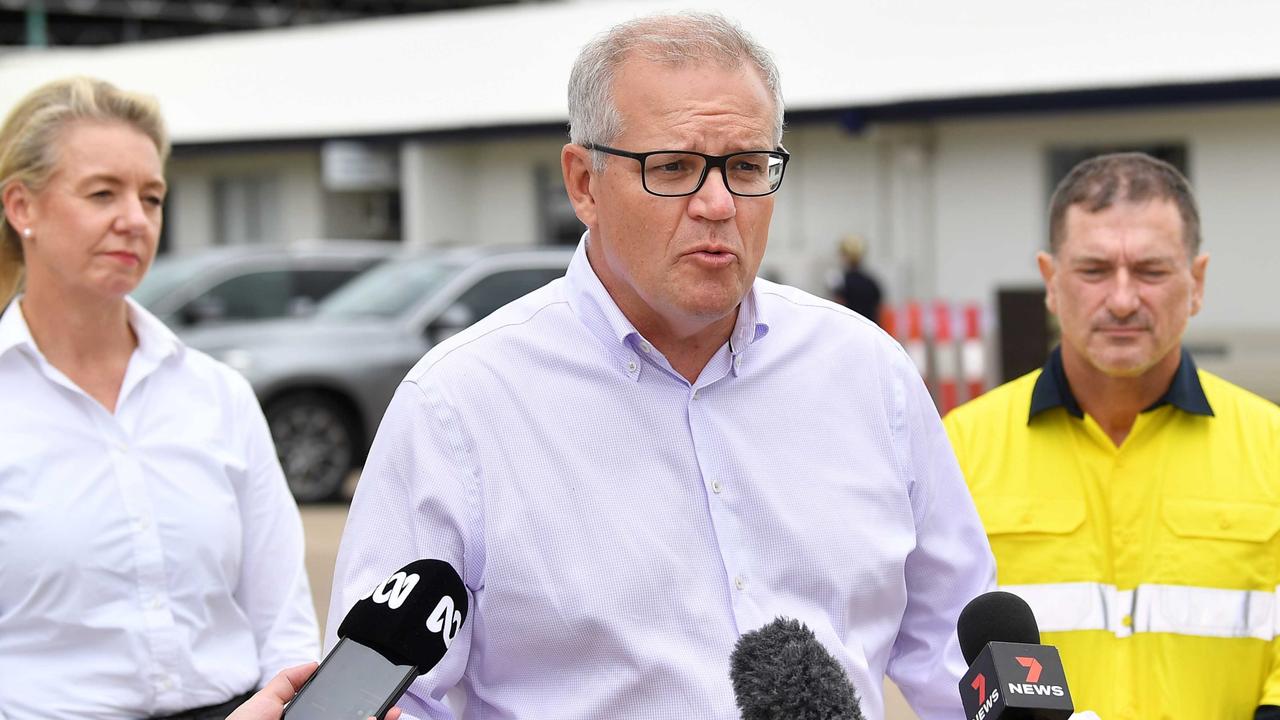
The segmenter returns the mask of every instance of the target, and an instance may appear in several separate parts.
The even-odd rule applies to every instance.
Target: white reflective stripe
[[[1031,605],[1041,632],[1058,632],[1082,630],[1106,630],[1120,638],[1127,637],[1136,632],[1153,632],[1225,638],[1255,638],[1268,641],[1280,635],[1280,586],[1275,592],[1232,590],[1171,585],[1147,584],[1132,590],[1118,590],[1115,586],[1098,583],[1047,583],[1023,585],[1002,585],[1000,589],[1019,595]]]
[[[1041,631],[1048,632],[1079,630],[1107,630],[1113,627],[1108,618],[1108,608],[1115,605],[1115,588],[1097,583],[1048,583],[1024,585],[1002,585],[998,588],[1024,598],[1031,607]]]
[[[1135,632],[1160,632],[1213,637],[1236,638],[1251,637],[1269,641],[1275,637],[1275,593],[1164,585],[1154,586],[1140,586],[1135,607]]]

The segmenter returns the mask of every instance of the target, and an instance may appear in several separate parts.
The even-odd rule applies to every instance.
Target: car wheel
[[[354,420],[342,403],[324,394],[313,392],[301,392],[284,396],[271,402],[264,411],[280,462],[292,494],[299,503],[316,502],[333,499],[341,494],[346,477],[353,467],[355,441]]]

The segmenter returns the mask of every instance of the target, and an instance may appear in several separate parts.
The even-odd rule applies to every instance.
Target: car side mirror
[[[228,309],[226,301],[221,298],[211,295],[204,295],[194,299],[181,308],[178,314],[182,326],[194,326],[225,318]]]
[[[444,340],[469,326],[475,321],[474,314],[469,307],[460,303],[455,303],[444,310],[428,327],[428,337],[434,345]]]
[[[289,317],[305,317],[313,314],[316,308],[317,304],[315,300],[309,297],[304,296],[301,296],[290,299],[287,312]]]

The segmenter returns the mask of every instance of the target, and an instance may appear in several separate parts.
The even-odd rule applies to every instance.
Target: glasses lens
[[[742,195],[764,195],[774,192],[780,184],[783,176],[784,159],[781,154],[770,152],[737,153],[726,159],[726,179],[731,192]]]
[[[684,195],[694,191],[705,169],[706,160],[698,155],[678,152],[654,154],[646,158],[644,166],[644,180],[646,189],[652,193],[662,195]]]

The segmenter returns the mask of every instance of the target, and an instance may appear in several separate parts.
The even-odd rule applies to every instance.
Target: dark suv
[[[159,257],[132,297],[176,331],[181,331],[211,322],[258,321],[306,314],[322,299],[355,276],[400,251],[400,244],[377,241],[349,241],[315,240],[282,245],[271,244],[224,246]]]
[[[321,302],[309,317],[263,323],[215,326],[186,333],[183,340],[236,368],[249,379],[264,409],[283,468],[295,497],[302,503],[338,497],[348,474],[363,463],[376,428],[395,390],[410,368],[437,342],[475,322],[505,304],[563,275],[573,250],[542,248],[509,249],[470,247],[398,256],[363,274]]]

